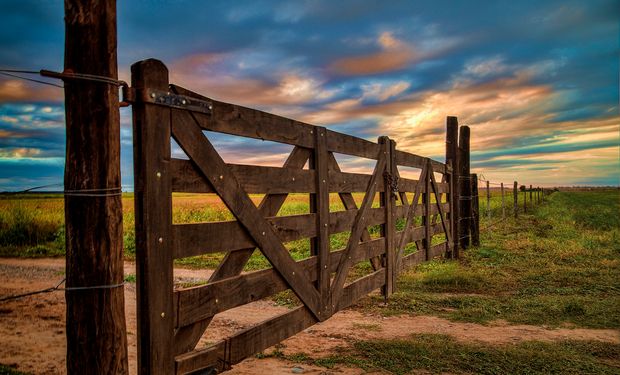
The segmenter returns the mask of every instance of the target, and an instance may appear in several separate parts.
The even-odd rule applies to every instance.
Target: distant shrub
[[[6,210],[0,217],[0,245],[5,246],[23,246],[27,245],[34,246],[56,240],[61,226],[59,223],[48,220],[43,216],[37,214],[37,211],[24,209],[21,205],[15,205]]]

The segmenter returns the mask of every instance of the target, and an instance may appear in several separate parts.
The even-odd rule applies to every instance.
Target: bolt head
[[[163,312],[159,315],[163,318],[165,317],[165,313]]]
[[[157,172],[156,175],[157,178],[161,178],[161,172]]]
[[[181,102],[183,105],[187,104],[187,102],[184,98]]]
[[[156,96],[156,94],[155,93],[151,93],[150,96],[151,98],[155,98]]]
[[[158,240],[159,243],[163,243],[163,238],[161,237],[159,237]]]

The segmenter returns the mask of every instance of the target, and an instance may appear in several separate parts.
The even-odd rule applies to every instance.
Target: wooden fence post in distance
[[[458,154],[458,119],[454,116],[448,116],[446,124],[446,163],[452,167],[452,173],[448,182],[450,186],[451,193],[449,197],[450,207],[450,229],[453,241],[452,248],[447,250],[451,253],[451,258],[458,259],[459,255],[459,195],[459,167],[458,163],[459,159]]]
[[[120,124],[118,86],[107,83],[68,79],[65,83],[66,123],[66,156],[64,182],[65,192],[66,274],[66,327],[67,349],[66,365],[68,375],[89,373],[106,374],[128,374],[128,363],[123,280],[123,238],[120,166]],[[116,1],[76,0],[65,0],[65,70],[117,79]],[[108,286],[84,290],[70,290],[70,288]]]
[[[514,217],[517,218],[518,216],[518,182],[516,181],[514,181],[513,190],[513,205]]]
[[[505,202],[504,189],[504,185],[502,181],[501,186],[501,199],[502,215],[502,219],[505,219],[506,215],[505,210]]]
[[[460,187],[460,195],[459,199],[460,203],[460,208],[459,212],[460,222],[459,229],[460,233],[457,238],[460,238],[461,247],[465,249],[469,246],[470,240],[470,229],[472,205],[472,195],[470,179],[470,128],[467,126],[461,126],[459,134],[459,147]]]
[[[470,183],[471,183],[472,205],[472,218],[470,230],[471,233],[472,243],[473,246],[480,246],[480,228],[479,221],[480,223],[479,205],[478,182],[477,174],[471,174]]]
[[[487,218],[489,221],[490,223],[491,217],[491,208],[490,204],[491,202],[490,187],[490,183],[487,179],[486,183],[486,187],[487,203]]]

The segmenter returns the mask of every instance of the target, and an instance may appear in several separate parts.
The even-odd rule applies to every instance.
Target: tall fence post
[[[425,186],[425,191],[423,194],[424,214],[423,218],[423,222],[425,233],[423,244],[425,251],[425,259],[428,261],[432,259],[430,250],[431,244],[431,235],[430,231],[431,227],[431,217],[430,213],[431,209],[430,195],[431,189],[431,179],[430,174],[433,173],[432,170],[430,159],[427,159],[426,162],[427,163],[426,167],[428,171],[426,178],[424,182]]]
[[[452,248],[449,250],[453,259],[458,259],[459,255],[459,224],[460,226],[459,211],[460,207],[459,200],[459,184],[460,180],[459,159],[458,154],[459,150],[458,145],[458,118],[453,116],[448,116],[446,123],[446,164],[452,167],[452,172],[449,176],[450,193],[448,200],[450,203],[450,229],[452,237]]]
[[[502,215],[502,219],[504,219],[506,218],[505,205],[504,186],[503,181],[501,184],[501,199]]]
[[[491,204],[490,186],[490,183],[487,179],[486,184],[486,192],[487,202],[486,206],[487,210],[487,218],[489,221],[490,223],[491,217],[491,207],[490,202]]]
[[[480,223],[479,206],[478,181],[477,174],[471,174],[470,182],[471,186],[472,204],[471,203],[472,212],[472,216],[470,229],[472,242],[472,246],[480,246],[480,228],[479,221]]]
[[[65,89],[66,133],[66,155],[64,181],[65,197],[66,269],[66,367],[68,375],[89,373],[108,374],[128,374],[128,362],[124,289],[122,205],[120,155],[120,124],[118,86],[80,80],[67,80],[64,84]],[[118,74],[117,63],[116,1],[65,0],[65,71],[101,76],[115,80]],[[110,287],[81,291],[70,288],[85,288],[103,285]]]
[[[172,193],[170,170],[171,144],[171,117],[169,108],[137,101],[133,106],[134,140],[141,140],[134,145],[135,205],[136,239],[136,257],[141,260],[136,263],[137,279],[136,287],[137,297],[137,333],[138,375],[165,375],[174,373],[174,361],[170,339],[174,334],[173,298],[172,241],[171,225],[172,219],[171,200],[161,202],[161,196],[170,197]],[[169,90],[168,70],[161,61],[151,59],[132,64],[132,87],[142,91],[149,90]]]
[[[462,248],[466,249],[470,243],[470,229],[472,201],[471,183],[467,180],[471,178],[470,173],[470,128],[467,126],[461,126],[459,134],[459,149],[460,185],[460,208],[459,212],[460,218],[459,237]]]
[[[531,184],[530,185],[529,192],[530,204],[533,208],[534,205],[533,196],[533,188]]]
[[[518,216],[518,182],[516,181],[514,181],[513,188],[513,205],[514,217],[517,218]]]

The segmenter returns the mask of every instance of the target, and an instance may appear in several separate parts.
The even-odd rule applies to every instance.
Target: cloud
[[[399,70],[405,68],[412,62],[420,57],[411,46],[397,39],[389,32],[384,32],[379,35],[376,42],[380,50],[370,54],[358,56],[340,58],[335,61],[329,66],[329,70],[338,74],[345,75],[368,75],[389,72]]]

